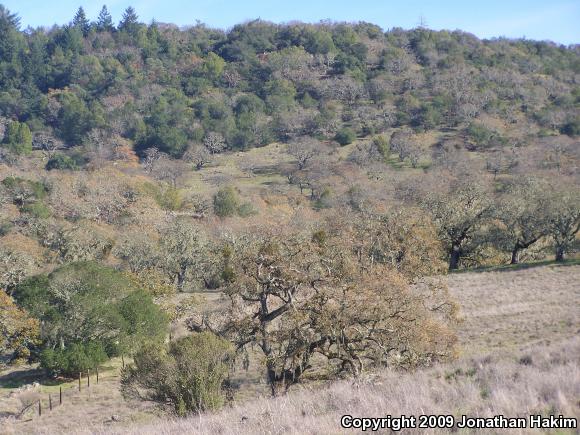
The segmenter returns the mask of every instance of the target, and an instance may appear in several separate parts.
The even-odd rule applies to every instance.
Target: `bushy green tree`
[[[101,105],[97,101],[92,101],[87,104],[84,100],[74,93],[69,91],[66,91],[59,94],[57,98],[60,105],[55,125],[60,133],[60,135],[69,145],[80,145],[88,132],[92,129],[100,126],[104,124],[104,113]]]
[[[221,76],[223,72],[225,65],[225,61],[218,55],[212,52],[210,52],[204,62],[202,68],[202,73],[209,79],[213,81],[218,80]]]
[[[275,79],[267,82],[264,86],[264,91],[265,99],[271,111],[280,111],[289,109],[295,102],[296,90],[292,82],[284,79]]]
[[[74,170],[78,169],[76,161],[72,158],[64,154],[59,153],[50,158],[46,164],[45,169],[49,171],[52,170]]]
[[[164,338],[167,326],[167,318],[153,302],[150,295],[136,286],[135,282],[116,270],[90,262],[79,262],[62,266],[48,275],[39,275],[25,280],[14,289],[13,295],[17,302],[42,322],[41,335],[42,344],[38,356],[42,365],[55,372],[67,374],[76,374],[78,370],[92,367],[103,362],[103,358],[132,352],[139,348],[143,342],[160,340]]]
[[[203,332],[182,338],[167,345],[146,345],[134,355],[134,363],[126,367],[122,374],[122,392],[126,397],[139,398],[170,406],[175,414],[183,417],[188,413],[215,410],[221,407],[225,400],[224,386],[233,354],[233,346],[227,341],[207,332]]]
[[[191,110],[187,107],[187,101],[184,95],[178,91],[170,91],[167,96],[162,96],[158,97],[150,109],[150,113],[145,119],[146,131],[143,137],[137,137],[138,145],[137,150],[143,153],[145,149],[154,147],[163,152],[178,158],[184,154],[187,148],[188,137],[188,129],[190,121]]]
[[[25,47],[25,40],[23,36],[19,31],[20,23],[20,18],[2,5],[0,5],[0,89],[4,89],[9,90],[11,86],[19,86],[21,79],[22,69],[21,54]],[[4,112],[4,109],[0,109],[0,112]]]
[[[313,54],[321,54],[325,55],[331,52],[336,50],[332,37],[327,31],[320,29],[313,30],[308,33],[306,40],[305,49],[309,52]]]
[[[29,154],[32,150],[32,135],[27,124],[14,121],[8,124],[3,142],[3,146],[9,150],[17,154]]]
[[[85,373],[90,369],[94,369],[104,362],[109,358],[102,343],[97,341],[91,341],[84,343],[73,343],[69,346],[63,349],[56,348],[56,349],[51,348],[42,350],[39,356],[40,363],[42,367],[53,373],[61,373],[73,375],[80,373]]]
[[[352,129],[346,127],[339,130],[336,134],[335,139],[342,147],[351,143],[356,139],[356,135]]]
[[[238,211],[239,204],[239,200],[236,190],[231,186],[226,186],[219,189],[216,193],[213,198],[214,213],[220,217],[230,217],[235,215]]]

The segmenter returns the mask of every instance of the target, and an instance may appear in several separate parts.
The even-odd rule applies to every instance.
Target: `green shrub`
[[[2,185],[8,189],[13,190],[23,179],[19,177],[8,176],[2,180]]]
[[[412,124],[414,127],[418,127],[424,130],[431,130],[435,128],[440,125],[443,118],[441,112],[437,108],[430,104],[422,104],[419,112],[416,117],[414,117]]]
[[[183,200],[180,192],[177,188],[170,187],[160,189],[158,193],[155,197],[155,199],[158,205],[165,210],[177,211],[181,209],[183,205]]]
[[[102,343],[92,341],[85,343],[74,343],[64,349],[46,349],[41,352],[39,357],[41,366],[52,373],[60,373],[65,375],[74,376],[80,373],[86,373],[87,370],[94,369],[109,358]]]
[[[468,127],[467,132],[471,139],[479,143],[489,140],[493,134],[493,132],[483,125],[475,123],[471,123]]]
[[[13,226],[13,225],[10,221],[6,220],[0,220],[0,237],[5,235],[9,233]]]
[[[384,159],[388,158],[390,150],[390,146],[389,142],[385,137],[381,135],[378,135],[373,138],[373,143],[374,145],[382,156]]]
[[[29,154],[32,150],[32,135],[27,124],[14,121],[8,124],[4,138],[2,143],[4,147],[18,155],[25,154]]]
[[[76,161],[70,157],[63,154],[58,154],[49,159],[45,167],[46,170],[75,170],[79,168]]]
[[[183,209],[184,202],[180,190],[170,186],[160,187],[151,183],[147,183],[143,186],[146,193],[152,196],[158,206],[165,210],[175,211]]]
[[[35,203],[28,204],[21,207],[20,211],[29,214],[34,217],[41,219],[45,219],[49,218],[52,214],[50,210],[47,205],[42,202],[33,202]]]
[[[145,346],[134,355],[134,363],[123,370],[121,377],[122,393],[129,397],[140,397],[170,405],[178,416],[183,416],[190,412],[198,412],[219,409],[225,401],[224,384],[229,371],[229,366],[233,353],[232,344],[208,331],[182,338],[167,345],[153,345]]]
[[[576,117],[576,118],[568,120],[560,129],[560,132],[569,136],[576,136],[580,135],[580,117]]]
[[[467,129],[467,133],[472,142],[476,145],[476,148],[490,148],[496,146],[501,146],[506,144],[506,139],[502,137],[499,133],[495,131],[490,129],[483,125],[478,123],[472,122]]]
[[[233,216],[238,213],[239,207],[239,201],[238,196],[234,188],[230,186],[226,186],[221,188],[220,188],[213,198],[213,202],[214,212],[217,216],[222,217],[229,217]]]
[[[351,143],[356,139],[356,135],[354,131],[352,129],[345,127],[338,131],[335,136],[335,139],[342,147]]]
[[[239,216],[244,217],[252,216],[253,215],[257,214],[257,211],[251,203],[247,202],[242,204],[238,207],[238,208],[237,212]]]
[[[13,204],[17,205],[22,213],[26,213],[37,218],[45,219],[53,215],[47,205],[42,202],[48,192],[47,186],[41,182],[28,180],[18,177],[7,177],[2,180],[2,184],[6,189],[10,195]]]
[[[10,176],[3,179],[2,183],[8,190],[13,196],[20,194],[24,191],[26,191],[31,200],[41,200],[45,198],[48,192],[47,186],[41,182],[37,181],[30,180],[24,179],[20,177],[14,177]]]

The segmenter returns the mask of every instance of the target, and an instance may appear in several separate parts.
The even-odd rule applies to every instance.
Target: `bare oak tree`
[[[214,132],[210,132],[205,136],[203,140],[203,144],[211,154],[216,154],[224,151],[226,147],[226,143],[224,138],[222,134]]]
[[[300,138],[293,141],[289,144],[288,143],[287,152],[296,159],[299,171],[300,170],[304,169],[312,159],[316,156],[320,154],[321,148],[322,145],[317,141],[313,139],[307,138]]]
[[[200,170],[206,165],[211,162],[211,154],[207,147],[197,144],[196,144],[187,151],[184,156],[184,160],[193,164],[196,170]]]

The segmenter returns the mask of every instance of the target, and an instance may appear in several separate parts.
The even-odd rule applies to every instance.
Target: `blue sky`
[[[473,2],[462,0],[434,1],[401,0],[395,1],[381,0],[336,0],[332,1],[300,0],[194,0],[190,1],[170,0],[103,0],[99,1],[71,0],[50,1],[46,0],[0,0],[6,7],[20,16],[23,27],[58,24],[69,22],[78,7],[82,5],[90,19],[95,18],[104,1],[117,23],[127,5],[132,5],[143,22],[150,22],[153,18],[161,22],[171,22],[180,25],[194,24],[198,20],[210,26],[227,29],[237,23],[256,18],[277,22],[286,22],[296,20],[307,22],[317,22],[323,19],[338,21],[368,21],[379,25],[385,30],[394,27],[412,28],[417,26],[422,15],[430,29],[464,30],[483,38],[502,36],[555,41],[564,44],[580,43],[580,0],[528,1],[490,0]]]

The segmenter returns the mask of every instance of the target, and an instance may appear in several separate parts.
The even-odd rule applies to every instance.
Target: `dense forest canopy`
[[[462,31],[433,31],[425,28],[384,30],[370,23],[275,24],[258,20],[237,25],[227,32],[200,24],[184,28],[154,22],[148,25],[141,23],[134,9],[128,8],[116,27],[105,6],[95,21],[89,21],[81,7],[68,25],[21,30],[18,17],[3,7],[0,11],[0,111],[7,134],[4,148],[25,152],[31,139],[17,128],[23,122],[34,134],[33,146],[40,147],[52,138],[69,147],[114,137],[127,139],[141,156],[152,146],[174,157],[181,157],[192,143],[221,140],[227,149],[244,149],[305,135],[332,139],[344,126],[363,136],[381,132],[391,127],[409,126],[415,129],[430,130],[471,122],[484,112],[514,121],[519,115],[543,129],[574,135],[580,130],[578,72],[580,68],[580,48],[539,41],[497,39],[484,41]],[[494,133],[476,123],[469,131],[478,147],[488,147]]]

